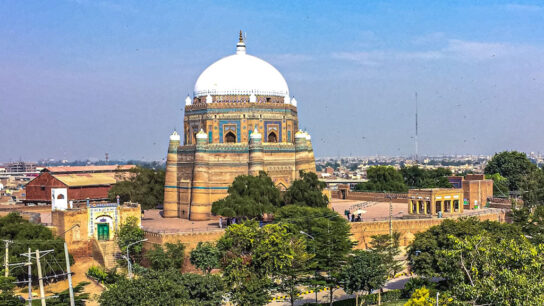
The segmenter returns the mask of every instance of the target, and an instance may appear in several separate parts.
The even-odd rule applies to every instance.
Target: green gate
[[[107,223],[99,223],[98,225],[97,223],[98,239],[99,240],[109,240],[109,224]]]

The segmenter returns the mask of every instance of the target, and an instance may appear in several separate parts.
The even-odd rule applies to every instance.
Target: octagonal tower
[[[170,137],[166,170],[164,209],[164,216],[184,218],[195,220],[210,220],[212,202],[227,196],[227,189],[237,175],[256,175],[260,171],[266,171],[279,189],[286,189],[297,176],[300,170],[315,172],[315,162],[310,137],[307,133],[298,130],[298,121],[296,99],[290,98],[287,83],[279,71],[267,62],[246,53],[246,47],[240,31],[240,37],[236,47],[236,54],[221,59],[204,70],[195,84],[193,97],[188,96],[186,100],[182,143],[176,132]]]

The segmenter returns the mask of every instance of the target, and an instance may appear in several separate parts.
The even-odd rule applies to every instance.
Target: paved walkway
[[[409,280],[411,278],[408,276],[402,276],[395,279],[388,281],[384,287],[384,291],[396,289],[402,289]],[[308,293],[310,294],[303,295],[301,299],[296,301],[294,305],[303,305],[306,303],[315,303],[316,301],[315,293]],[[338,289],[334,291],[334,301],[342,300],[356,297],[354,295],[349,295],[345,293],[342,289]],[[329,291],[318,292],[318,302],[325,303],[329,301]],[[277,301],[271,302],[267,305],[276,306],[285,306],[290,305],[289,300],[282,301]]]

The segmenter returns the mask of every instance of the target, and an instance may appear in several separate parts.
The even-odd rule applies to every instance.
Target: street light
[[[128,244],[126,248],[126,252],[127,252],[126,256],[123,256],[126,258],[127,262],[128,276],[130,280],[133,277],[132,272],[132,265],[130,261],[129,250],[129,249],[131,246],[141,242],[147,241],[149,239],[144,239]]]
[[[316,304],[318,303],[318,299],[317,284],[317,272],[318,271],[314,270],[314,281],[316,281],[314,290],[315,292]],[[314,240],[313,246],[314,252],[314,257],[316,253],[316,251],[315,238],[311,235],[303,231],[300,231],[300,233],[307,236],[313,240]]]

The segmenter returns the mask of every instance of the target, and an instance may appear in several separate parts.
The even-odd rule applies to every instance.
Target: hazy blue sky
[[[281,71],[297,101],[301,126],[312,134],[316,156],[357,155],[412,155],[413,151],[415,92],[419,93],[420,119],[420,154],[489,153],[507,149],[544,152],[544,6],[543,2],[475,1],[199,1],[14,1],[0,1],[0,161],[47,158],[102,158],[107,151],[112,159],[164,159],[169,134],[182,126],[184,98],[192,91],[197,77],[206,67],[221,57],[233,54],[239,28],[247,32],[248,52],[269,61]]]

